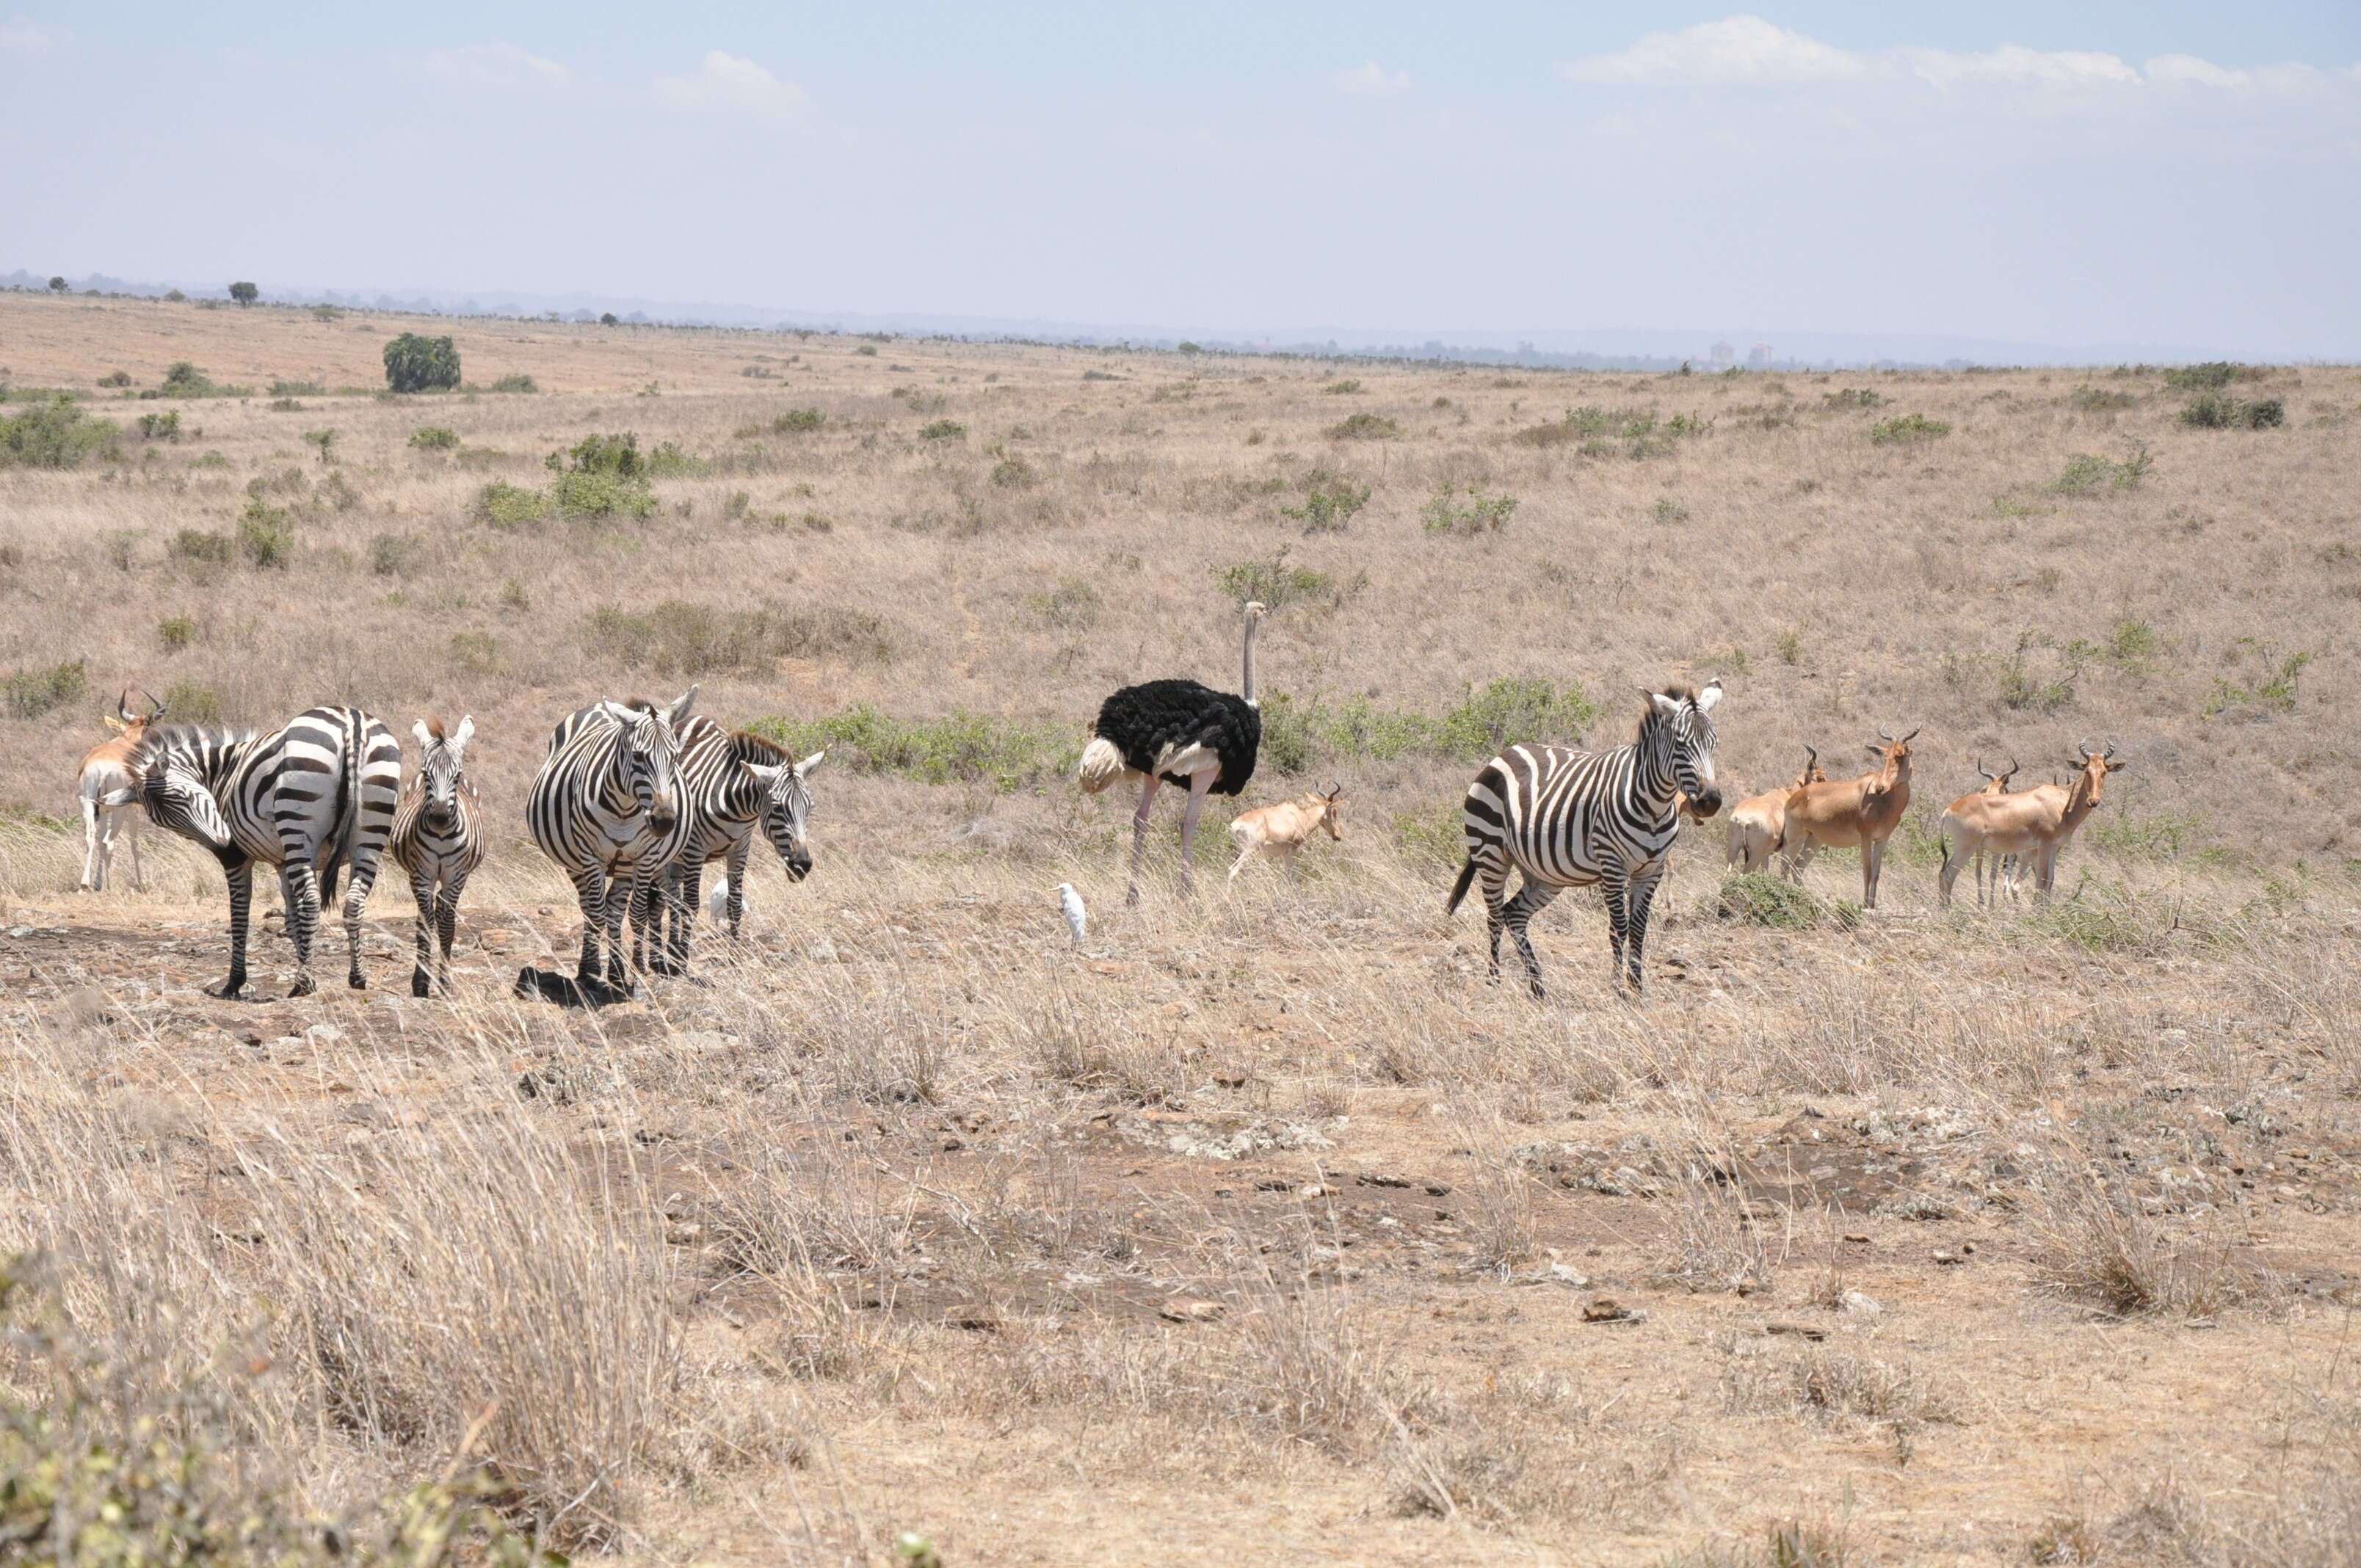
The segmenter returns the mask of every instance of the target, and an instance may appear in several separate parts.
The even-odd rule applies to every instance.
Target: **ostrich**
[[[1191,861],[1195,829],[1206,794],[1239,795],[1253,774],[1261,735],[1255,663],[1256,628],[1268,609],[1259,601],[1244,606],[1243,692],[1234,696],[1189,679],[1163,679],[1123,688],[1104,700],[1080,763],[1079,781],[1085,791],[1095,795],[1123,777],[1140,780],[1140,798],[1135,818],[1127,904],[1139,902],[1138,877],[1153,802],[1161,784],[1170,782],[1191,791],[1182,824],[1182,877],[1184,889],[1193,890]]]

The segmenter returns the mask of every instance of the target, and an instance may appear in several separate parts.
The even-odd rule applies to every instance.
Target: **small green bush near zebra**
[[[81,698],[86,687],[86,661],[78,658],[41,669],[12,671],[4,683],[9,710],[15,718],[30,719]]]
[[[856,774],[893,774],[929,784],[988,783],[1003,794],[1061,781],[1080,758],[1079,738],[1068,725],[1031,727],[1019,722],[961,710],[928,721],[893,718],[865,703],[811,721],[766,718],[748,728],[800,753],[825,748]]]
[[[414,393],[457,389],[461,381],[461,361],[451,336],[434,338],[405,332],[386,344],[382,355],[389,389],[397,393]]]
[[[1445,484],[1421,510],[1425,532],[1453,535],[1470,536],[1502,531],[1520,504],[1518,498],[1505,493],[1488,495],[1474,486],[1455,487]]]
[[[224,716],[224,705],[219,692],[212,686],[182,681],[175,684],[166,695],[166,705],[176,718],[193,723],[217,723]]]
[[[837,657],[851,662],[889,663],[895,641],[892,629],[880,616],[835,605],[807,610],[770,604],[757,609],[727,609],[675,598],[635,612],[612,604],[598,607],[584,622],[580,639],[586,652],[627,668],[683,676],[768,669],[778,657]]]
[[[1329,440],[1371,440],[1392,439],[1401,434],[1399,424],[1391,419],[1366,411],[1353,413],[1323,432]]]
[[[75,401],[61,396],[29,404],[21,413],[0,420],[0,467],[15,466],[57,469],[75,468],[93,455],[113,455],[120,433],[113,422],[89,418]]]
[[[1545,679],[1506,677],[1466,691],[1463,700],[1440,713],[1385,706],[1361,693],[1339,701],[1276,690],[1264,696],[1262,756],[1275,773],[1292,775],[1357,761],[1389,762],[1421,755],[1467,764],[1484,762],[1509,745],[1524,741],[1580,745],[1598,709],[1576,685],[1559,687]]]
[[[408,444],[416,449],[430,451],[442,451],[453,449],[460,445],[461,438],[456,431],[448,427],[426,426],[414,431],[409,438]]]
[[[1929,419],[1920,414],[1913,413],[1878,422],[1871,427],[1870,438],[1874,444],[1912,444],[1946,436],[1951,433],[1952,427],[1949,422]]]
[[[1713,910],[1714,917],[1727,923],[1799,930],[1815,929],[1827,923],[1847,929],[1858,923],[1858,912],[1841,901],[1831,904],[1802,885],[1766,872],[1748,872],[1725,879]]]
[[[635,481],[596,471],[573,471],[560,474],[551,487],[550,497],[559,513],[566,517],[601,519],[621,517],[643,520],[653,515],[657,506],[656,499],[644,481]]]

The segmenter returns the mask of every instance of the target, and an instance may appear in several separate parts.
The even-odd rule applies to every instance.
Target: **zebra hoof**
[[[244,999],[245,982],[242,977],[235,980],[226,981],[220,985],[203,988],[204,994],[221,1000],[240,1000]]]
[[[411,992],[414,998],[425,999],[431,995],[431,988],[428,977],[423,972],[414,973],[411,987]]]
[[[317,989],[316,984],[309,975],[298,977],[287,993],[288,999],[295,999],[314,994]]]
[[[357,971],[348,977],[348,988],[355,990],[366,990],[368,982],[363,975]]]

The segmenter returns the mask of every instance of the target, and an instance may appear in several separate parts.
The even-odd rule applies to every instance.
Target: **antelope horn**
[[[2000,776],[1982,767],[1980,757],[1971,759],[1976,771],[1982,776],[1988,780],[1995,780]]]
[[[118,699],[117,718],[126,723],[131,722],[134,717],[127,708],[128,687],[122,690]]]
[[[2019,769],[2019,762],[2012,756],[2009,766],[2001,776],[2004,780],[2012,777]]]
[[[1879,740],[1890,742],[1894,738],[1882,725],[1877,732]]]
[[[2103,759],[2112,759],[2116,750],[2115,744],[2111,740],[2103,742]]]
[[[2077,741],[2078,762],[2087,764],[2091,758],[2092,753],[2086,742]]]
[[[154,711],[149,715],[150,722],[161,718],[167,710],[168,705],[157,699],[152,693],[144,688],[139,688],[150,703]]]
[[[1901,738],[1901,743],[1905,745],[1916,736],[1923,729],[1923,724],[1916,728],[1906,735]]]

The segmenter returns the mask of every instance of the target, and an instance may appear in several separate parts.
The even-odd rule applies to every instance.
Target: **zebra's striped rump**
[[[1530,919],[1567,887],[1600,884],[1609,917],[1617,979],[1639,990],[1648,910],[1679,828],[1682,795],[1705,817],[1720,809],[1713,757],[1717,738],[1708,715],[1722,695],[1718,681],[1697,692],[1682,685],[1645,694],[1648,703],[1632,743],[1597,753],[1532,743],[1511,747],[1486,765],[1471,785],[1463,806],[1463,834],[1468,854],[1445,905],[1455,912],[1471,887],[1481,886],[1488,914],[1491,974],[1498,978],[1499,938],[1505,929],[1516,941],[1534,996],[1543,995],[1540,967],[1526,933]],[[1514,899],[1505,891],[1511,869],[1523,873]]]
[[[579,976],[585,982],[601,978],[598,944],[605,938],[604,979],[618,990],[629,985],[620,943],[626,913],[643,910],[658,878],[678,855],[690,824],[679,789],[680,729],[688,723],[697,689],[694,686],[670,706],[660,709],[641,700],[600,702],[570,715],[558,725],[527,797],[527,820],[536,845],[573,880],[586,921]]]
[[[483,820],[476,792],[464,771],[465,751],[475,731],[471,717],[464,717],[456,733],[446,735],[439,718],[415,723],[412,734],[420,749],[420,764],[400,799],[389,846],[394,860],[409,872],[418,912],[416,927],[417,955],[412,983],[413,996],[431,994],[429,966],[436,936],[440,943],[439,978],[446,993],[449,988],[449,959],[455,935],[457,900],[484,853]]]
[[[236,996],[243,991],[254,863],[279,867],[299,969],[291,995],[311,994],[310,958],[323,903],[335,897],[340,872],[350,872],[343,914],[350,948],[349,985],[365,986],[358,959],[360,917],[390,833],[401,781],[401,749],[385,725],[357,707],[314,707],[267,736],[182,724],[152,729],[127,763],[151,821],[213,851],[225,872],[231,900],[231,969],[217,996]]]
[[[758,829],[771,843],[791,882],[807,876],[813,864],[807,839],[811,797],[807,779],[824,759],[824,751],[799,761],[771,740],[746,731],[728,732],[707,718],[691,718],[682,730],[681,787],[687,828],[680,853],[663,880],[657,927],[669,926],[661,963],[672,972],[685,972],[704,868],[716,860],[727,861],[720,898],[733,939],[740,932],[743,911],[743,889],[753,838]]]

